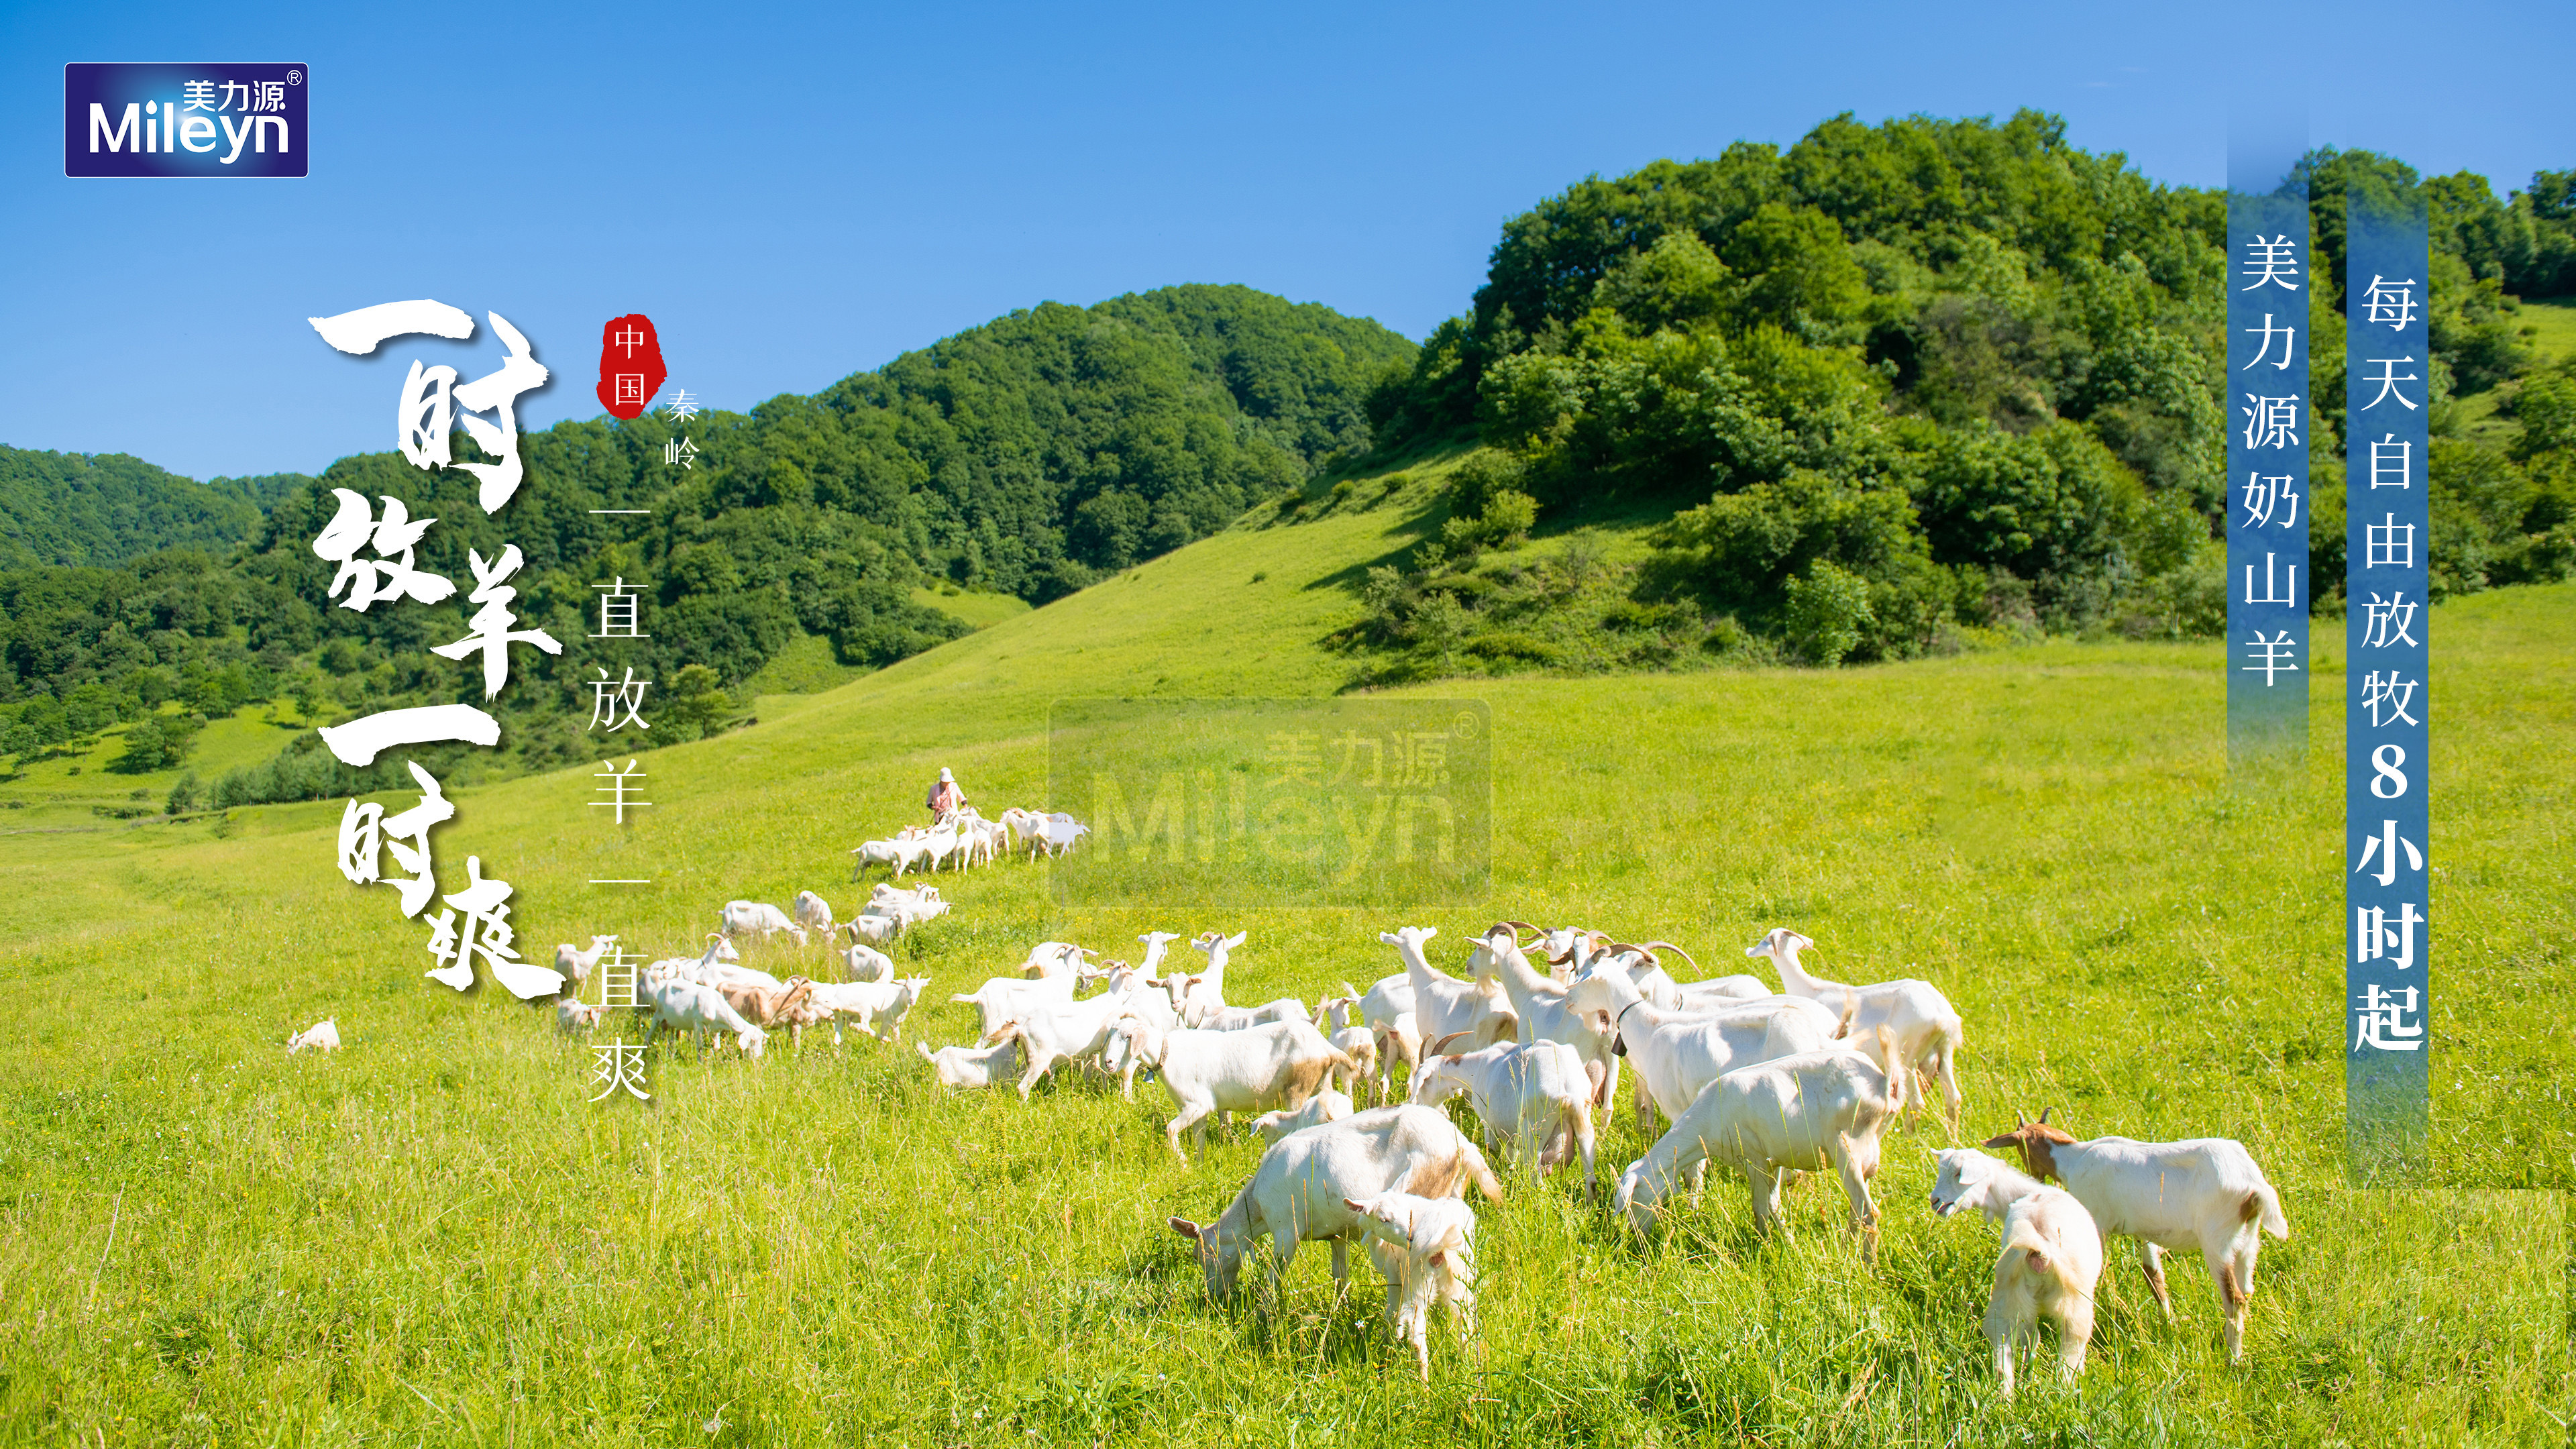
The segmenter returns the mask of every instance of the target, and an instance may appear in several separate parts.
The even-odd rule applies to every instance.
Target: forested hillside
[[[1630,663],[1689,657],[1693,648],[1830,662],[1945,650],[1977,630],[2119,630],[2139,637],[2207,634],[2222,626],[2224,195],[2155,184],[2114,156],[2072,148],[2055,118],[2025,112],[2007,120],[1827,121],[1790,149],[1739,142],[1714,159],[1583,181],[1507,223],[1471,312],[1441,325],[1408,368],[1371,395],[1383,447],[1454,437],[1488,445],[1456,472],[1443,532],[1367,585],[1373,616],[1352,642],[1384,656],[1373,678],[1563,662],[1573,632],[1631,632]],[[2544,173],[2505,204],[2475,175],[2425,179],[2392,158],[2327,150],[2307,158],[2320,284],[2310,289],[2317,607],[2341,607],[2342,207],[2352,186],[2420,196],[2433,218],[2436,580],[2448,592],[2562,576],[2576,552],[2576,463],[2567,450],[2568,356],[2544,360],[2515,295],[2576,290],[2576,173]],[[1553,570],[1489,551],[1539,526],[1561,529],[1613,512],[1669,517],[1648,557],[1610,570]]]
[[[58,566],[112,565],[166,548],[189,547],[224,550],[257,536],[264,507],[286,486],[306,481],[291,475],[258,479],[218,479],[202,485],[126,455],[31,451],[0,445],[0,569]]]
[[[467,633],[468,550],[521,549],[516,615],[569,645],[559,658],[514,648],[511,687],[498,701],[506,753],[478,759],[502,771],[561,763],[589,749],[594,586],[621,578],[646,590],[645,639],[619,647],[616,662],[655,682],[650,736],[621,735],[621,748],[695,737],[737,708],[727,695],[794,640],[820,635],[844,664],[880,666],[963,631],[963,623],[910,597],[925,581],[1045,600],[1208,533],[1304,478],[1324,457],[1367,449],[1366,394],[1374,379],[1409,360],[1413,344],[1374,323],[1237,287],[1188,286],[1117,298],[1086,309],[1046,303],[968,331],[810,396],[783,395],[742,414],[566,423],[522,439],[529,484],[497,520],[481,514],[470,474],[424,474],[391,451],[348,458],[282,492],[248,549],[172,549],[111,568],[33,568],[0,574],[0,750],[24,759],[120,721],[150,718],[129,733],[129,768],[149,771],[183,755],[194,726],[257,701],[292,699],[300,716],[321,722],[361,711],[481,697],[480,673],[427,652]],[[404,499],[413,518],[436,517],[415,562],[459,583],[455,602],[348,610],[326,600],[334,571],[310,547],[335,512],[334,488]],[[306,736],[275,766],[221,786],[226,801],[312,797],[357,783]],[[665,445],[685,438],[694,453],[672,463]]]

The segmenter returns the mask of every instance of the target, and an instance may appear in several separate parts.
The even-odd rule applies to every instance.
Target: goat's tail
[[[2014,1235],[2004,1246],[1997,1269],[1998,1281],[2014,1276],[2044,1281],[2051,1289],[2045,1296],[2060,1299],[2083,1296],[2084,1290],[2073,1277],[2071,1265],[2052,1253],[2047,1243],[2036,1235],[2027,1232]]]
[[[2241,1211],[2245,1221],[2259,1223],[2261,1230],[2283,1240],[2290,1238],[2290,1229],[2279,1203],[2277,1192],[2266,1182],[2247,1194]]]
[[[1487,1163],[1478,1147],[1463,1135],[1459,1133],[1457,1141],[1461,1161],[1467,1176],[1489,1201],[1501,1201],[1504,1196],[1503,1184]]]

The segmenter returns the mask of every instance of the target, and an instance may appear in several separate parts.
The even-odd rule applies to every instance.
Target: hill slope
[[[0,919],[30,1030],[0,1069],[0,1165],[23,1186],[0,1284],[16,1303],[95,1303],[77,1328],[37,1329],[0,1412],[35,1417],[77,1378],[147,1422],[189,1411],[246,1428],[292,1412],[431,1429],[447,1406],[546,1437],[639,1443],[715,1413],[804,1442],[833,1427],[1007,1438],[1285,1441],[1294,1423],[1359,1444],[1441,1439],[1464,1412],[1494,1435],[1679,1440],[1741,1418],[1778,1443],[1889,1442],[1926,1423],[1970,1423],[1987,1443],[2072,1410],[2047,1393],[2003,1409],[1978,1387],[1992,1238],[1924,1215],[1932,1128],[1898,1138],[1874,1187],[1889,1224],[1879,1268],[1860,1274],[1828,1183],[1793,1194],[1793,1234],[1757,1242],[1725,1183],[1640,1250],[1560,1179],[1482,1209],[1482,1331],[1464,1361],[1443,1340],[1425,1397],[1306,1261],[1272,1313],[1213,1310],[1162,1218],[1211,1216],[1253,1166],[1259,1143],[1220,1136],[1205,1164],[1177,1167],[1157,1139],[1168,1108],[1148,1085],[1133,1106],[1070,1077],[1037,1093],[941,1095],[909,1052],[808,1045],[759,1065],[657,1052],[650,1110],[588,1105],[590,1061],[522,1005],[423,983],[422,928],[331,870],[333,801],[183,825],[0,839]],[[1436,960],[1499,913],[1669,937],[1717,971],[1763,926],[1798,925],[1841,976],[1931,978],[1971,1023],[1964,1077],[1971,1134],[2046,1104],[2085,1131],[2245,1139],[2289,1203],[2298,1236],[2267,1251],[2242,1373],[2224,1367],[2206,1283],[2175,1274],[2180,1324],[2166,1326],[2119,1261],[2081,1408],[2100,1442],[2520,1437],[2566,1374],[2555,1198],[2343,1193],[2338,1051],[2340,814],[2333,690],[2320,687],[2316,752],[2303,776],[2254,789],[2223,787],[2223,659],[2215,644],[2052,645],[1866,669],[1455,682],[1389,697],[1482,699],[1494,732],[1492,891],[1479,905],[1356,911],[1061,907],[1026,863],[941,880],[957,911],[900,941],[898,959],[935,982],[911,1029],[950,1042],[973,1028],[943,996],[1007,968],[1041,936],[1122,949],[1141,930],[1246,929],[1231,990],[1239,1001],[1371,980],[1394,964],[1375,932],[1405,922],[1440,926]],[[523,948],[612,929],[649,956],[688,950],[724,899],[817,889],[847,910],[849,846],[906,820],[942,764],[988,805],[1046,802],[1048,708],[1067,696],[1327,696],[1347,670],[1319,641],[1357,611],[1347,581],[1412,535],[1430,481],[1290,529],[1252,521],[710,740],[650,755],[650,807],[622,831],[598,818],[588,767],[467,791],[437,847],[450,889],[469,855],[514,885]],[[2576,587],[2485,594],[2435,611],[2447,746],[2435,842],[2460,930],[2440,980],[2445,1051],[2490,1069],[2441,1101],[2442,1163],[2472,1181],[2556,1184],[2566,1158],[2550,1042],[2528,1037],[2524,1002],[2567,986],[2563,839],[2570,807],[2553,773],[2576,728],[2552,661],[2576,614]],[[104,1237],[115,1209],[188,1255],[60,1253]],[[886,1366],[831,1396],[741,1394],[743,1383],[816,1380],[856,1357]],[[328,1013],[352,1045],[334,1060],[284,1059],[274,1042]],[[777,973],[825,969],[822,953],[781,944],[751,954]],[[1611,1173],[1647,1144],[1622,1111],[1602,1147]],[[329,1262],[264,1223],[329,1223]],[[149,1006],[84,1012],[104,980]]]
[[[576,640],[592,632],[598,585],[621,578],[642,594],[643,632],[616,660],[656,686],[646,718],[693,665],[738,694],[880,666],[963,631],[976,622],[916,596],[1049,598],[1223,527],[1249,505],[1303,481],[1322,459],[1367,445],[1362,397],[1371,379],[1410,357],[1411,343],[1374,323],[1237,287],[1185,286],[1114,298],[1087,309],[1047,303],[963,332],[809,396],[781,395],[750,412],[562,424],[523,439],[530,484],[498,519],[484,516],[461,469],[426,475],[392,452],[354,456],[278,495],[276,479],[245,480],[234,490],[271,510],[256,546],[242,559],[160,555],[108,571],[0,570],[0,748],[26,766],[113,721],[135,724],[157,709],[174,723],[292,699],[299,719],[482,699],[480,662],[448,663],[427,650],[468,633],[470,556],[518,549],[517,625]],[[339,506],[332,489],[405,500],[412,517],[437,519],[416,553],[419,567],[465,584],[450,603],[350,611],[327,601],[335,569],[311,550]],[[579,759],[591,713],[590,666],[521,648],[500,702],[509,752],[477,767],[508,773]],[[298,767],[236,777],[227,800],[309,798],[319,773]],[[673,718],[645,744],[697,732]]]

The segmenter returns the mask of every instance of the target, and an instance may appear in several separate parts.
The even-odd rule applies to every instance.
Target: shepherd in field
[[[956,783],[950,769],[942,768],[926,799],[926,805],[936,821],[946,818],[966,804],[966,798],[961,787]]]

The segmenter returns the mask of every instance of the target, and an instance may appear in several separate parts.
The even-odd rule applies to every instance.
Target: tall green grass
[[[2216,647],[2057,644],[1877,669],[1448,682],[1411,695],[1482,699],[1494,722],[1494,885],[1483,904],[1406,910],[1055,908],[1042,865],[942,879],[956,912],[904,939],[896,955],[935,981],[911,1033],[962,1041],[972,1013],[947,1003],[1048,935],[1119,949],[1144,929],[1248,931],[1230,972],[1237,1000],[1319,992],[1395,969],[1379,929],[1437,924],[1436,960],[1497,914],[1678,939],[1713,973],[1770,924],[1806,931],[1824,975],[1933,979],[1966,1017],[1967,1131],[1980,1137],[2046,1105],[2079,1133],[2242,1138],[2282,1192],[2294,1238],[2266,1244],[2242,1369],[2224,1364],[2214,1292],[2180,1259],[2169,1326],[2117,1245],[2089,1372],[2072,1392],[2035,1373],[2012,1406],[1996,1400],[1979,1325],[1996,1243],[1990,1227],[1930,1217],[1932,1124],[1895,1136],[1875,1191],[1887,1221],[1879,1264],[1863,1269],[1829,1183],[1796,1192],[1786,1235],[1753,1237],[1741,1183],[1723,1181],[1639,1246],[1563,1174],[1480,1211],[1482,1328],[1470,1344],[1439,1337],[1427,1392],[1381,1338],[1369,1272],[1337,1299],[1318,1249],[1298,1258],[1279,1293],[1212,1307],[1165,1216],[1219,1211],[1259,1156],[1245,1133],[1185,1169],[1160,1142],[1171,1105],[1148,1083],[1134,1103],[1070,1074],[1036,1094],[940,1094],[917,1056],[864,1043],[745,1061],[657,1049],[649,1103],[589,1103],[591,1058],[524,1005],[425,983],[424,930],[330,869],[332,803],[144,832],[0,839],[0,921],[20,1030],[0,1078],[0,1440],[33,1443],[964,1443],[2563,1444],[2569,1412],[2563,1200],[2553,1192],[2352,1193],[2342,1187],[2339,677],[2320,671],[2312,755],[2283,779],[2227,780]],[[622,831],[597,819],[583,770],[468,791],[438,847],[452,889],[469,854],[515,885],[526,953],[609,929],[656,956],[691,951],[723,900],[817,889],[849,911],[848,847],[907,819],[942,764],[985,804],[1044,803],[1047,705],[1061,697],[1328,694],[1348,672],[1320,643],[1355,607],[1337,582],[1407,537],[1402,491],[1380,508],[1228,533],[829,693],[764,710],[760,726],[650,755],[652,808]],[[2571,706],[2564,671],[2576,586],[2483,595],[2436,611],[2436,1159],[2451,1184],[2559,1188],[2572,1174],[2563,1088]],[[331,1014],[349,1043],[336,1059],[283,1056],[285,1035]],[[1649,1141],[1622,1113],[1601,1154],[1612,1173]],[[781,975],[822,959],[782,943],[750,954]]]

